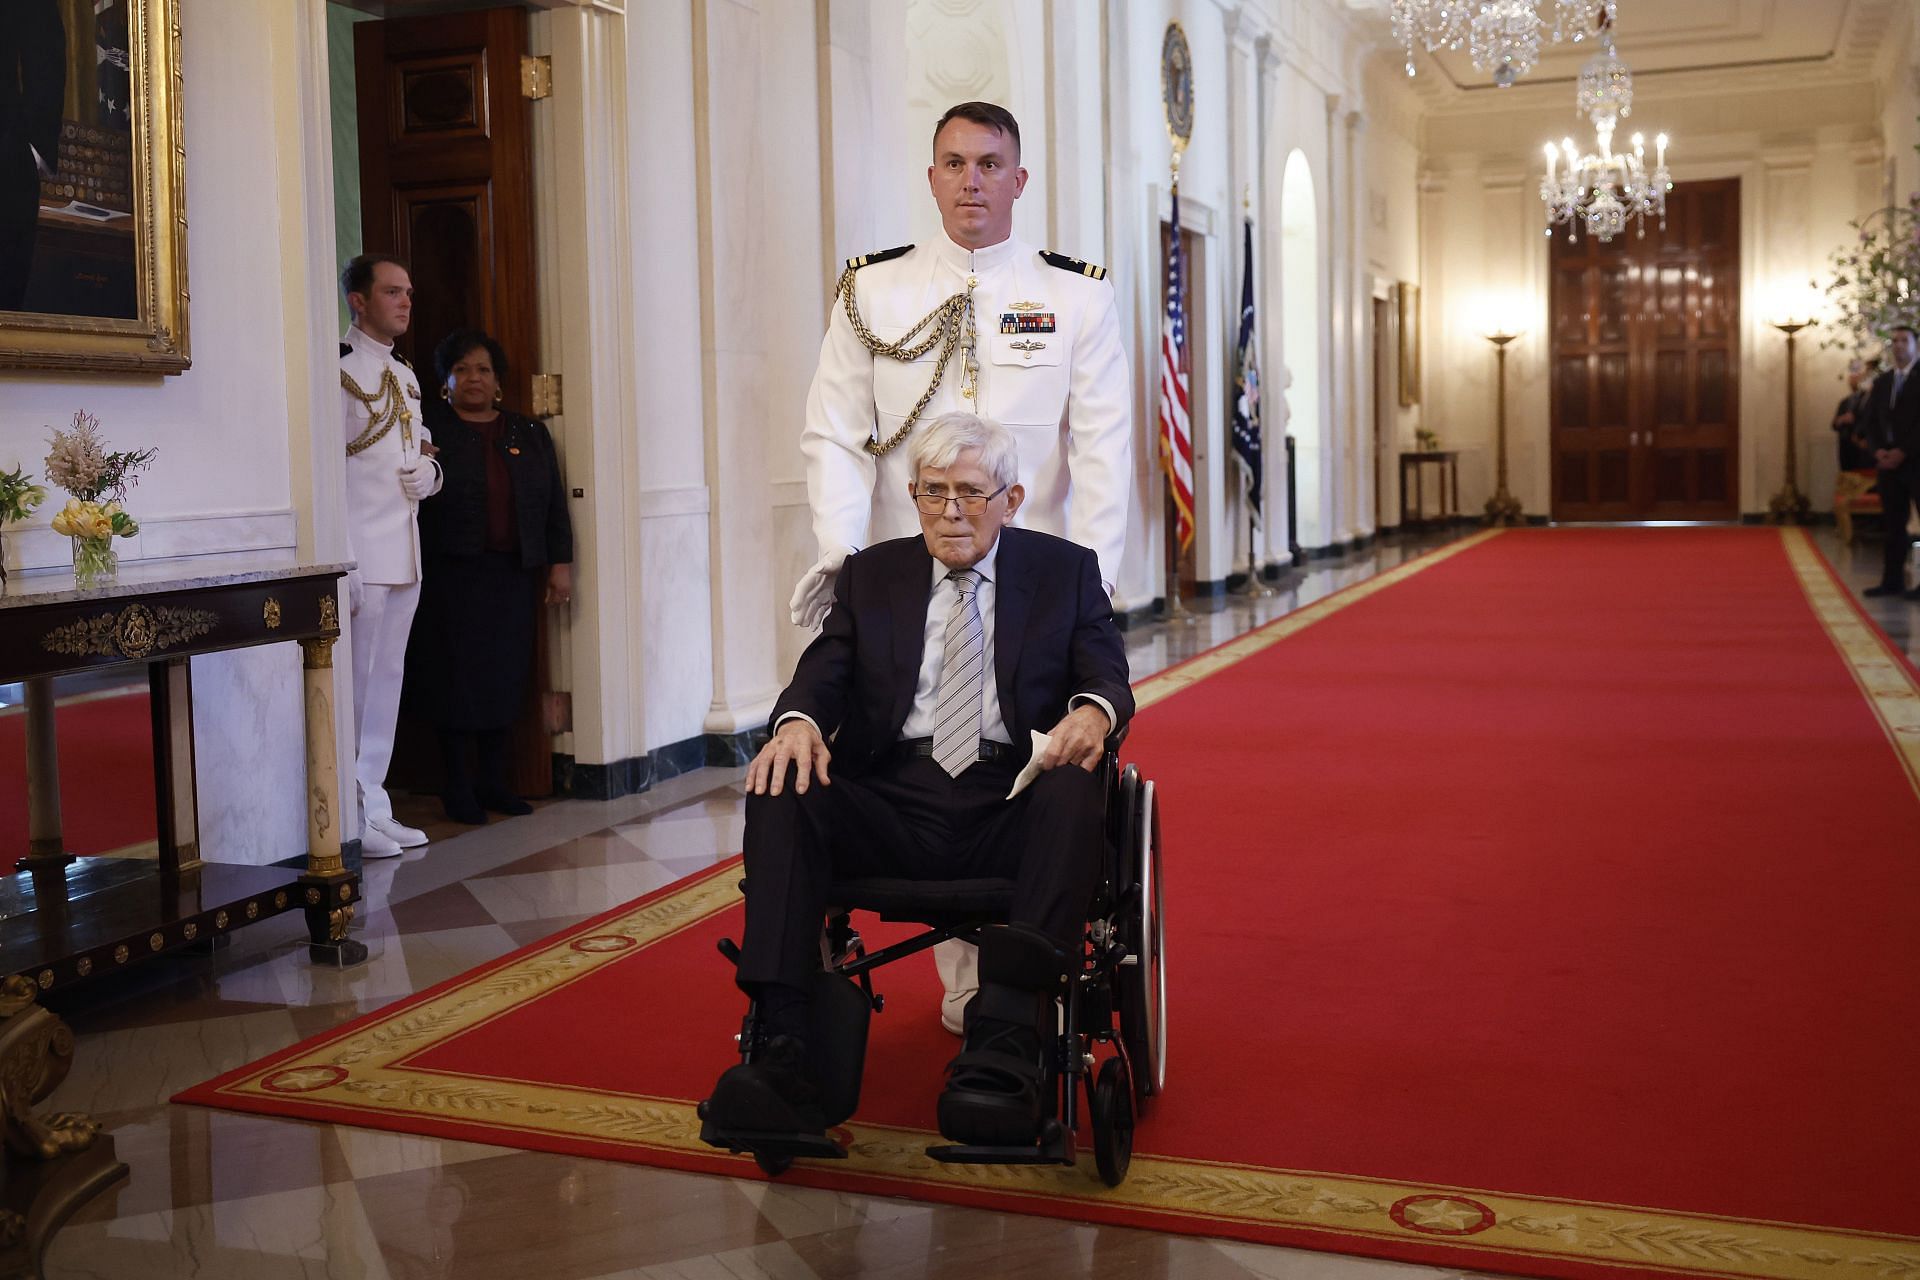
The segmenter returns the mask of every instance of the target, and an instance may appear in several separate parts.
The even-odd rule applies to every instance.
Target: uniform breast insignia
[[[1050,251],[1041,251],[1040,256],[1051,266],[1098,280],[1106,279],[1107,274],[1106,268],[1088,263],[1083,260]]]
[[[1035,341],[1031,339],[1027,339],[1010,344],[1010,349],[1026,353],[1030,359],[1032,353],[1046,348],[1047,343]]]
[[[1030,312],[1024,314],[1010,311],[1001,315],[999,323],[999,332],[1004,335],[1032,333],[1056,333],[1056,315],[1051,312]]]
[[[893,260],[903,256],[914,248],[913,243],[901,246],[850,258],[846,262],[846,270],[857,270],[863,267]]]

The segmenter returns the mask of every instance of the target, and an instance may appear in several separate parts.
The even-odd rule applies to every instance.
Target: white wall
[[[1493,491],[1494,356],[1478,331],[1494,312],[1527,331],[1510,349],[1508,379],[1510,487],[1530,515],[1550,511],[1549,402],[1546,350],[1547,248],[1538,187],[1540,140],[1571,131],[1569,106],[1537,94],[1502,113],[1427,119],[1422,201],[1426,419],[1447,447],[1462,449],[1462,508],[1475,512]],[[1779,290],[1822,274],[1827,254],[1850,235],[1846,223],[1879,203],[1874,188],[1882,153],[1872,84],[1836,91],[1747,91],[1663,97],[1650,84],[1637,91],[1632,127],[1673,134],[1669,162],[1676,182],[1732,177],[1741,179],[1740,511],[1761,513],[1785,477],[1784,340],[1767,322]],[[1839,395],[1845,356],[1801,340],[1797,370],[1799,485],[1820,507],[1830,503],[1832,468],[1828,417]]]
[[[294,502],[297,461],[291,434],[308,430],[311,334],[302,175],[301,26],[295,7],[240,0],[180,0],[193,368],[175,378],[0,372],[0,468],[22,463],[41,475],[47,433],[81,407],[98,416],[112,448],[158,447],[157,459],[127,500],[144,529],[119,545],[123,561],[255,548],[296,548],[303,527]],[[298,649],[285,644],[193,660],[202,853],[209,860],[264,863],[305,852],[304,767]],[[13,568],[66,565],[70,549],[45,526],[64,498],[55,493],[30,527],[10,529],[5,541]]]

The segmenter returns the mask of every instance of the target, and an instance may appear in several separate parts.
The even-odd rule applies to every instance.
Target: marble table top
[[[71,568],[13,572],[0,596],[0,611],[85,600],[107,600],[244,583],[342,573],[349,567],[344,563],[304,563],[290,550],[271,550],[122,562],[113,581],[84,589],[76,586]]]

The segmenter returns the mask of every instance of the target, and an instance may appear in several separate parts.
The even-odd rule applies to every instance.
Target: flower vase
[[[111,535],[101,536],[74,536],[71,541],[76,585],[80,587],[98,586],[113,581],[117,568],[117,555]]]

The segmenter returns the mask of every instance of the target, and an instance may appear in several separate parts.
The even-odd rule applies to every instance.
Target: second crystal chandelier
[[[1593,120],[1597,144],[1594,153],[1579,154],[1570,137],[1544,147],[1547,170],[1539,191],[1546,211],[1548,236],[1557,225],[1566,225],[1573,239],[1583,224],[1589,234],[1604,243],[1624,231],[1629,221],[1638,221],[1638,234],[1644,236],[1646,219],[1657,218],[1665,227],[1666,193],[1673,186],[1666,163],[1667,134],[1656,135],[1653,168],[1647,166],[1643,134],[1633,134],[1630,153],[1614,154],[1611,144],[1619,119],[1632,113],[1632,72],[1614,51],[1611,13],[1603,15],[1595,33],[1603,47],[1582,69],[1576,99],[1578,109]]]
[[[1389,0],[1393,37],[1406,48],[1406,74],[1415,75],[1414,55],[1416,43],[1430,52],[1467,46],[1475,68],[1491,75],[1496,86],[1507,87],[1534,68],[1543,41],[1581,41],[1593,29],[1603,29],[1611,23],[1617,0]],[[1551,21],[1541,15],[1543,5],[1551,13]]]

